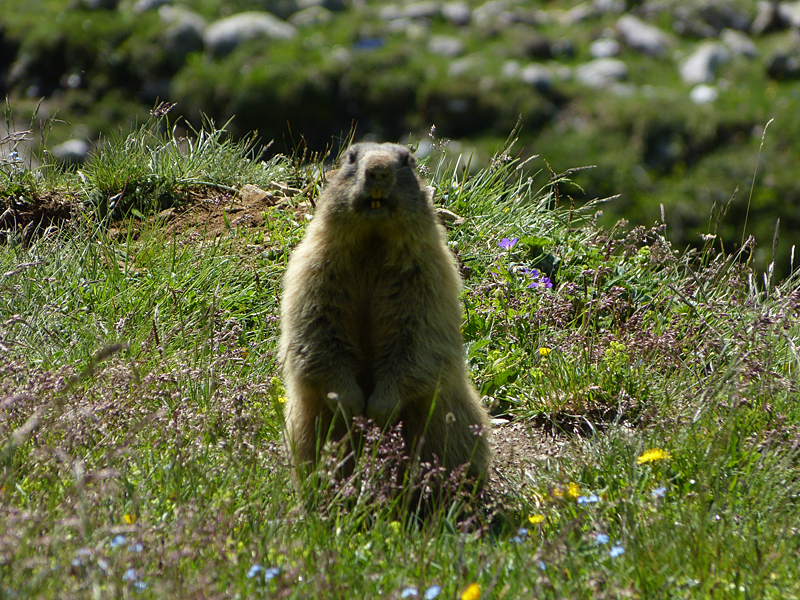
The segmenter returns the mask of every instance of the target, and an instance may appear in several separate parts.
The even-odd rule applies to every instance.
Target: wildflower
[[[637,463],[641,465],[642,464],[653,462],[661,460],[666,460],[672,457],[666,450],[658,448],[654,448],[648,450],[641,455],[637,459]]]
[[[19,155],[17,151],[13,151],[9,153],[9,157],[11,160],[16,162],[20,160]]]
[[[264,580],[268,580],[272,579],[280,574],[280,568],[276,567],[270,567],[264,570]]]
[[[609,551],[609,556],[613,558],[614,558],[621,555],[625,553],[625,550],[623,546],[619,544],[615,544],[617,545],[612,546]]]
[[[525,528],[520,528],[517,533],[510,541],[513,543],[522,543],[527,537],[529,531]]]
[[[541,281],[541,285],[546,288],[552,288],[553,286],[552,282],[551,281],[548,277],[543,277]]]
[[[399,521],[393,521],[389,523],[390,530],[391,529],[395,534],[399,533],[400,529],[401,529],[401,525]]]
[[[135,581],[137,578],[137,574],[135,569],[131,568],[129,568],[123,575],[122,580],[125,581]]]
[[[147,582],[139,580],[134,583],[134,587],[138,590],[143,590],[147,588],[148,586]]]
[[[580,486],[576,483],[570,482],[567,492],[567,496],[573,499],[577,499],[580,495],[581,490]]]
[[[114,548],[118,547],[122,545],[126,542],[126,536],[121,534],[115,536],[109,543],[110,548]]]
[[[539,354],[543,357],[547,357],[551,352],[551,348],[547,347],[542,347],[538,349]]]
[[[123,520],[126,524],[130,525],[134,523],[138,520],[138,516],[134,514],[130,513],[127,513],[123,515]]]
[[[461,595],[461,600],[479,600],[481,596],[481,591],[480,586],[476,583],[471,583]]]
[[[128,548],[128,552],[139,553],[143,551],[143,545],[144,544],[136,542],[138,543],[131,544]]]
[[[424,600],[432,600],[440,595],[441,591],[441,587],[437,585],[433,585],[428,587],[425,592],[423,596]]]
[[[599,502],[599,498],[596,494],[591,494],[587,496],[581,496],[577,498],[577,503],[583,505]]]
[[[498,246],[507,251],[511,250],[515,246],[519,239],[515,237],[510,239],[508,238],[503,238],[499,243],[498,241]]]
[[[400,597],[404,599],[413,596],[417,596],[418,592],[417,588],[410,586],[405,588],[404,588],[401,593]]]
[[[247,574],[246,575],[247,578],[251,579],[257,575],[260,572],[264,570],[263,566],[259,564],[255,564],[250,567],[250,568]]]
[[[609,542],[609,538],[610,539],[608,535],[603,533],[599,533],[595,536],[596,544],[599,545],[603,545]]]
[[[286,397],[282,396],[279,396],[277,399],[278,403],[281,404],[285,404],[287,400]]]
[[[537,565],[541,571],[545,571],[546,569],[546,565],[543,560],[539,560],[538,562],[537,560]]]
[[[532,524],[534,525],[542,523],[545,519],[544,515],[538,514],[536,515],[532,515],[528,517],[528,521]]]
[[[665,495],[666,491],[666,487],[661,487],[655,488],[651,493],[654,498],[663,498]]]

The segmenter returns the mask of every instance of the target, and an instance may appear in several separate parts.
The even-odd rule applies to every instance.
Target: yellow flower
[[[548,356],[551,352],[551,349],[547,347],[542,347],[538,349],[539,354],[544,357]]]
[[[567,493],[568,496],[573,499],[577,499],[581,494],[581,490],[580,486],[576,483],[570,481],[569,487]]]
[[[286,403],[287,399],[283,396],[279,396],[277,399],[278,403],[282,404]]]
[[[538,514],[536,515],[532,515],[528,517],[529,522],[534,525],[542,523],[545,519],[544,515]]]
[[[481,596],[481,591],[480,586],[476,583],[471,583],[461,595],[461,600],[479,600]]]
[[[399,521],[393,521],[389,523],[389,525],[390,529],[396,534],[400,531],[401,525]]]
[[[127,513],[123,515],[123,519],[126,524],[130,525],[136,522],[138,518],[138,516],[134,514],[128,513]]]
[[[668,451],[658,448],[654,448],[648,450],[641,455],[637,459],[637,463],[641,465],[642,464],[653,462],[660,460],[667,460],[671,458],[671,456]]]

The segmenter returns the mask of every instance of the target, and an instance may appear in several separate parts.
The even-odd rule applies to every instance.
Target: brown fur
[[[350,417],[363,414],[381,426],[402,421],[407,450],[414,449],[424,431],[419,457],[426,462],[436,457],[449,470],[470,462],[469,475],[483,479],[491,457],[488,441],[489,419],[466,372],[461,331],[460,278],[442,227],[438,224],[429,193],[414,172],[415,158],[401,145],[364,143],[350,147],[319,200],[317,210],[302,242],[295,248],[286,270],[281,315],[280,355],[287,394],[285,417],[289,444],[299,467],[313,465],[318,457],[319,439],[330,430],[334,439],[344,438]],[[347,418],[335,418],[338,412]]]

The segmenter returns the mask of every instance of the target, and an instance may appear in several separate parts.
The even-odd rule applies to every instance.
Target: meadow
[[[479,499],[457,494],[422,521],[382,491],[382,469],[363,468],[346,484],[318,478],[297,492],[282,441],[282,389],[275,355],[282,272],[313,211],[313,198],[324,181],[321,155],[279,156],[264,162],[252,137],[235,142],[209,123],[187,140],[177,137],[163,112],[141,127],[106,141],[79,169],[24,164],[9,153],[0,173],[0,598],[462,598],[800,598],[800,323],[800,282],[796,273],[782,281],[751,268],[754,246],[770,248],[771,240],[745,240],[736,253],[726,252],[715,236],[725,210],[711,215],[704,248],[684,251],[667,242],[663,225],[603,228],[595,221],[600,202],[576,208],[565,194],[571,174],[544,173],[547,184],[539,188],[508,144],[478,173],[444,160],[446,142],[438,140],[420,172],[436,190],[434,202],[461,217],[448,225],[448,241],[462,264],[465,348],[470,372],[494,418],[495,469]],[[249,201],[238,191],[247,183],[269,192]],[[398,449],[377,447],[373,456],[388,457]]]

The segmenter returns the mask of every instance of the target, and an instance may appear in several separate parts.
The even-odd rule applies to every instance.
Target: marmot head
[[[332,204],[329,209],[338,215],[373,221],[410,217],[426,209],[429,200],[424,186],[415,173],[416,159],[408,148],[397,144],[358,143],[352,146],[343,154],[336,172],[329,184],[326,201]]]

